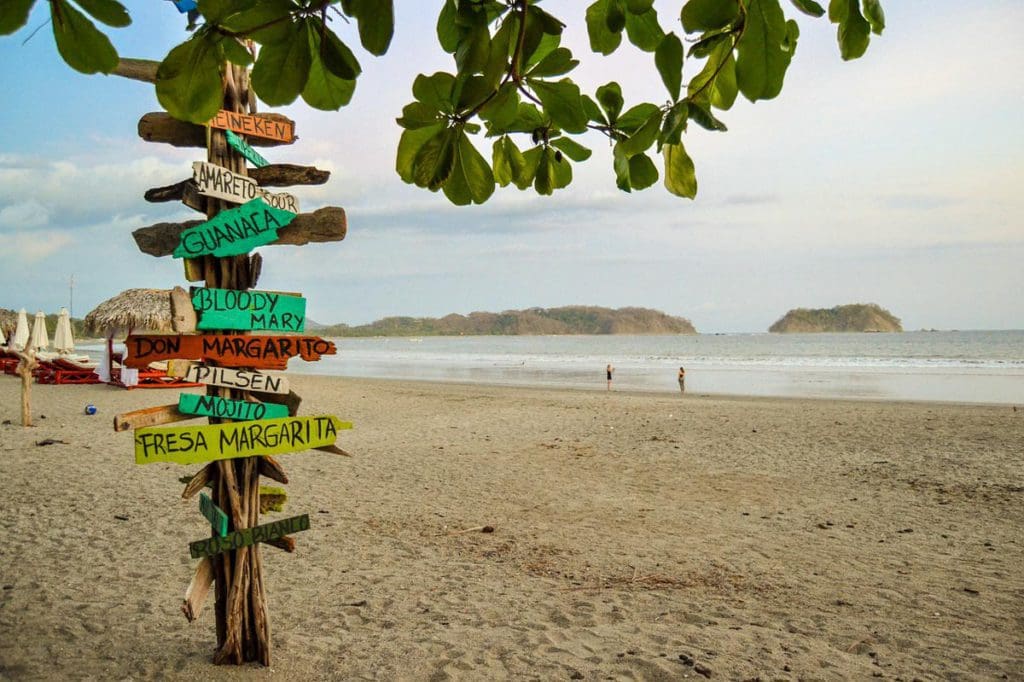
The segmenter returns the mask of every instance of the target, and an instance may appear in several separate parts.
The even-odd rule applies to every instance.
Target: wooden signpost
[[[198,288],[193,291],[191,302],[194,309],[199,315],[198,329],[250,330],[300,332],[304,330],[306,301],[303,297],[270,292]]]
[[[228,517],[221,509],[214,504],[209,496],[205,493],[201,491],[199,499],[200,501],[199,505],[201,514],[210,522],[213,532],[220,537],[224,537],[227,535],[228,523]]]
[[[264,167],[269,165],[269,162],[257,152],[240,136],[230,130],[225,130],[225,136],[228,144],[248,160],[256,167]]]
[[[271,207],[295,213],[299,212],[298,201],[292,194],[267,192],[253,180],[245,176],[206,162],[197,161],[193,163],[193,180],[199,193],[238,204],[244,204],[258,197]]]
[[[182,464],[193,464],[244,457],[294,453],[334,444],[339,430],[352,428],[351,423],[343,422],[332,416],[308,416],[271,419],[258,421],[161,428],[144,428],[134,431],[136,464],[167,462]]]
[[[286,143],[294,142],[294,124],[289,121],[275,121],[262,117],[222,110],[209,122],[210,127],[227,130]]]
[[[180,394],[179,399],[178,410],[182,413],[190,415],[205,416],[238,421],[250,421],[288,417],[288,408],[283,405],[221,398],[216,396],[188,394]]]
[[[290,390],[287,377],[248,370],[216,367],[185,361],[170,361],[168,365],[168,375],[184,378],[191,383],[200,383],[211,386],[277,394],[287,394]]]
[[[288,359],[298,356],[309,362],[317,361],[324,355],[336,354],[336,344],[319,337],[309,336],[251,336],[207,334],[196,336],[174,335],[130,335],[126,340],[128,353],[124,361],[125,366],[137,368],[145,367],[151,362],[175,359],[194,360],[206,359],[216,361],[227,367],[253,367],[265,369],[286,369]]]
[[[249,528],[240,529],[221,537],[214,537],[189,543],[189,547],[192,558],[201,558],[214,556],[227,551],[234,550],[262,542],[268,542],[282,538],[292,533],[308,530],[310,526],[308,514],[289,518]]]
[[[180,242],[173,252],[175,258],[194,258],[204,255],[223,257],[246,254],[254,248],[274,242],[278,236],[278,230],[288,225],[295,217],[294,213],[271,207],[260,198],[256,198],[238,207],[220,212],[216,217],[180,233]]]

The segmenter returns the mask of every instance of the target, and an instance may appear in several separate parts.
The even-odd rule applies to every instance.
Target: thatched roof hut
[[[16,311],[3,308],[0,308],[0,329],[13,329],[17,322],[18,313]]]
[[[119,330],[153,331],[168,332],[172,330],[171,322],[170,291],[165,289],[145,289],[140,288],[126,290],[100,304],[85,316],[85,333],[106,336]]]

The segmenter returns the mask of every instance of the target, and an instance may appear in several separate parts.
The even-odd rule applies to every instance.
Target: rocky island
[[[615,309],[587,306],[568,306],[556,308],[533,308],[500,312],[473,312],[468,315],[452,314],[439,318],[388,317],[366,325],[354,326],[340,324],[316,329],[321,336],[429,336],[484,335],[547,335],[662,334],[697,334],[689,320],[652,309],[629,307]]]
[[[791,310],[769,327],[769,332],[778,333],[841,332],[902,332],[901,320],[874,303],[870,304],[852,304],[837,306],[827,309],[813,309],[799,308]]]

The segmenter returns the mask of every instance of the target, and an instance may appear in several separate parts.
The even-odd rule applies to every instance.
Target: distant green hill
[[[540,335],[605,334],[697,334],[688,319],[668,315],[658,310],[631,307],[615,309],[597,307],[569,306],[549,309],[537,308],[506,311],[500,313],[476,312],[467,315],[451,314],[441,318],[388,317],[366,325],[352,326],[341,324],[321,328],[317,333],[322,336],[443,336],[470,335]]]
[[[769,332],[784,333],[829,332],[902,332],[901,320],[876,304],[849,304],[826,309],[810,309],[800,308],[791,310],[769,327]]]

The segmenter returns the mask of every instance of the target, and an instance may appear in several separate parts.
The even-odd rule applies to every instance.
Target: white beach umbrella
[[[23,308],[19,310],[15,333],[11,342],[13,347],[19,350],[24,350],[29,340],[29,329],[26,310]]]
[[[0,346],[6,345],[6,339],[4,335],[3,330],[4,329],[0,328]]]
[[[60,353],[64,354],[71,353],[74,349],[74,342],[68,310],[62,306],[56,327],[53,344],[54,349]]]
[[[29,349],[42,350],[48,348],[50,344],[45,322],[45,314],[39,310],[36,314],[31,335],[28,345]]]

